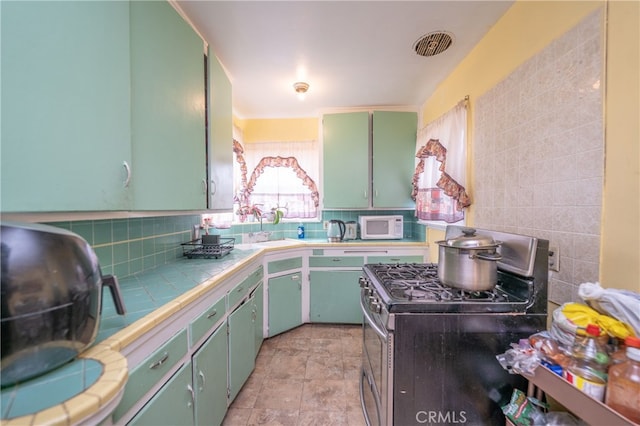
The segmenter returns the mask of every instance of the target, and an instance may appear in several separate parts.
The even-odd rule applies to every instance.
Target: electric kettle
[[[345,221],[338,220],[333,219],[329,221],[327,229],[327,238],[329,242],[339,242],[343,241],[345,235],[346,229]]]

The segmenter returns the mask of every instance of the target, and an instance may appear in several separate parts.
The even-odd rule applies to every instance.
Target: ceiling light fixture
[[[293,84],[293,86],[299,99],[302,100],[305,98],[305,95],[309,87],[309,84],[305,82],[297,82]]]

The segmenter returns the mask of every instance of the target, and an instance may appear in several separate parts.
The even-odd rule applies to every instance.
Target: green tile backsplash
[[[87,221],[75,221],[48,223],[51,225],[70,230],[80,235],[91,245],[99,259],[103,274],[114,274],[121,278],[154,268],[164,264],[173,262],[182,257],[182,248],[180,244],[191,240],[191,232],[193,225],[200,223],[200,215],[183,215],[179,216],[171,216],[119,219],[111,219]]]
[[[119,219],[71,221],[50,223],[48,224],[70,230],[82,236],[93,248],[98,256],[103,274],[113,274],[122,278],[166,264],[173,262],[183,257],[183,250],[180,244],[191,240],[193,225],[202,223],[200,215],[186,215]],[[297,221],[286,221],[276,225],[258,222],[235,224],[227,229],[210,229],[210,234],[219,234],[224,238],[235,238],[238,244],[242,242],[242,234],[263,230],[271,232],[271,239],[297,238]],[[351,211],[336,211],[328,210],[323,212],[322,220],[337,219],[345,221],[357,220],[359,215],[383,215],[400,214],[404,216],[405,236],[415,241],[425,241],[425,227],[417,223],[413,211],[402,210],[396,211],[381,210]],[[326,234],[321,222],[304,222],[306,239],[324,239]]]

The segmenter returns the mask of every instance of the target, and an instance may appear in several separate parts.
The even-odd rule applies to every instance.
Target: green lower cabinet
[[[138,365],[130,371],[122,399],[113,414],[113,419],[114,423],[120,423],[120,419],[128,413],[138,401],[142,398],[165,377],[166,377],[187,353],[188,348],[187,337],[187,330],[183,329],[158,348],[146,358]]]
[[[360,297],[359,277],[361,276],[361,271],[310,271],[310,322],[331,323],[361,324],[363,319],[359,301]]]
[[[228,316],[228,334],[229,356],[228,360],[229,392],[228,402],[233,401],[250,375],[255,365],[255,328],[253,316],[254,312],[252,301],[248,299],[242,304],[232,313]]]
[[[257,356],[262,344],[263,340],[264,314],[264,308],[263,301],[264,303],[263,285],[261,284],[255,289],[251,299],[253,304],[254,318],[255,335],[254,346],[254,350],[255,356]]]
[[[195,413],[196,425],[220,425],[224,418],[227,407],[227,372],[228,348],[226,330],[226,325],[222,324],[192,357],[193,367],[193,381],[195,393]]]
[[[192,369],[191,362],[188,362],[181,367],[140,411],[136,415],[128,424],[133,425],[163,426],[176,425],[186,426],[195,424],[193,411],[194,401],[194,395],[192,385]]]
[[[294,328],[302,324],[302,303],[301,299],[302,287],[301,273],[297,272],[273,278],[268,279],[268,334],[270,337]]]

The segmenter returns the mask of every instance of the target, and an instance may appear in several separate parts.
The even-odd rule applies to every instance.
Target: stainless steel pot
[[[101,313],[103,288],[107,286],[111,291],[117,313],[123,315],[125,311],[116,276],[102,275],[96,255],[88,243],[78,235],[60,228],[44,225],[3,222],[1,228],[1,340],[0,383],[3,387],[23,381],[49,371],[71,360],[93,343],[97,335]]]
[[[472,228],[462,228],[462,236],[436,242],[439,246],[438,275],[441,282],[452,287],[463,289],[469,291],[481,291],[493,289],[497,282],[497,262],[503,257],[495,251],[502,243],[490,237],[476,234],[476,230]]]

